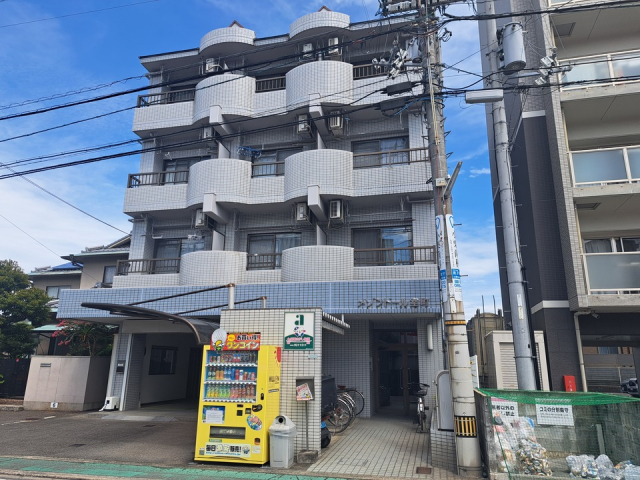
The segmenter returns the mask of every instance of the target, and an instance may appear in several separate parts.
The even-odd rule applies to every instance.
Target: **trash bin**
[[[276,468],[288,468],[294,463],[294,447],[296,432],[296,425],[286,416],[282,415],[276,417],[273,423],[269,429],[270,443],[270,466]]]

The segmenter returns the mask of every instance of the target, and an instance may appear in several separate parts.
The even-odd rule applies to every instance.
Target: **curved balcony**
[[[322,104],[329,105],[345,105],[353,102],[353,66],[348,63],[336,61],[317,61],[303,64],[286,73],[286,90],[287,106],[289,110],[308,105],[310,94],[319,94]],[[339,90],[334,87],[340,85]]]
[[[182,255],[179,276],[180,285],[219,285],[231,283],[235,283],[239,284],[244,283],[244,276],[246,265],[247,257],[245,252],[227,251],[199,251]]]
[[[349,15],[337,12],[325,10],[311,13],[303,16],[291,23],[289,36],[292,38],[304,32],[311,33],[320,33],[319,31],[309,32],[309,30],[334,30],[337,28],[347,29],[350,24],[350,19]]]
[[[197,84],[194,105],[193,122],[209,117],[211,107],[216,106],[221,107],[223,115],[233,115],[249,117],[253,115],[256,78],[235,74],[223,74],[206,78]]]
[[[245,203],[250,196],[251,188],[251,176],[252,164],[246,160],[230,159],[215,159],[198,162],[190,168],[187,196],[187,204],[190,206],[203,203],[203,196],[207,193],[216,193],[217,201],[238,202]]]
[[[281,277],[283,282],[310,282],[333,281],[344,281],[353,280],[354,272],[354,251],[352,247],[332,246],[302,246],[288,249],[282,252],[282,264]]]
[[[345,197],[353,196],[353,154],[347,151],[328,149],[321,150],[311,150],[298,153],[285,159],[284,194],[284,201],[305,197],[308,193],[308,185],[318,185],[322,195],[335,195]]]
[[[218,46],[215,49],[216,54],[227,54],[245,51],[252,47],[256,36],[254,31],[236,26],[213,30],[203,36],[200,42],[200,53],[207,55],[207,50],[214,51],[208,47]]]

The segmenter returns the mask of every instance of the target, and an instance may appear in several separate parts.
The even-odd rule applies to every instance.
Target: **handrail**
[[[180,269],[180,258],[156,258],[154,259],[142,259],[120,260],[117,261],[116,270],[116,276],[124,276],[130,274],[160,274],[179,273]]]
[[[127,188],[136,188],[142,186],[152,186],[187,183],[189,178],[189,170],[178,170],[174,171],[169,171],[145,173],[129,174],[128,179]]]
[[[192,88],[190,89],[176,90],[152,94],[140,95],[138,96],[137,107],[144,107],[152,105],[176,103],[190,101],[194,100],[196,88]]]
[[[383,266],[412,265],[418,263],[435,263],[436,259],[435,250],[435,246],[422,246],[418,247],[392,248],[358,249],[354,249],[354,266],[358,267],[369,266]]]
[[[353,161],[354,169],[361,168],[367,168],[388,165],[407,164],[411,163],[424,162],[428,161],[428,148],[413,148],[411,149],[404,149],[389,151],[383,151],[357,154],[353,154]]]
[[[273,253],[251,254],[247,253],[247,270],[272,270],[281,268],[281,253]]]

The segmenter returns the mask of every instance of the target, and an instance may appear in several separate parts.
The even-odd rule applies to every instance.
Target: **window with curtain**
[[[249,235],[248,240],[248,269],[277,269],[281,268],[281,253],[285,250],[291,248],[301,246],[301,233],[280,233],[278,234],[271,234]]]
[[[295,149],[269,150],[263,151],[258,158],[253,159],[252,176],[279,176],[284,175],[284,169],[285,159],[295,154],[302,152],[302,148],[297,148]]]
[[[190,157],[188,158],[168,159],[164,161],[163,169],[166,173],[165,174],[164,183],[187,183],[188,179],[188,171],[190,167],[202,160],[202,157]]]
[[[394,137],[396,138],[380,139],[352,143],[352,151],[354,155],[354,168],[362,168],[375,167],[385,165],[404,164],[409,163],[409,137]]]
[[[356,229],[352,230],[352,245],[354,249],[355,261],[355,266],[371,266],[380,265],[384,266],[399,265],[409,265],[413,263],[412,248],[412,230],[410,226],[404,227],[387,227],[367,229]]]

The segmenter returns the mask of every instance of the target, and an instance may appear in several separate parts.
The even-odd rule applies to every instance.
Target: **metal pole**
[[[444,135],[443,105],[441,100],[440,89],[442,75],[440,41],[437,35],[437,27],[427,22],[426,29],[435,33],[421,34],[425,95],[431,99],[424,102],[423,111],[429,127],[428,137],[435,210],[438,248],[438,261],[440,273],[443,314],[447,337],[451,391],[453,399],[454,426],[456,438],[456,450],[458,475],[481,477],[481,459],[476,420],[476,410],[474,397],[465,319],[453,225],[451,196],[443,194],[448,187],[435,180],[448,178],[448,173]],[[428,18],[434,18],[433,12],[427,12]]]
[[[509,148],[509,140],[504,100],[492,103],[495,159],[498,177],[502,219],[502,224],[509,296],[511,311],[513,336],[518,386],[519,390],[537,390],[536,374],[529,331],[529,320],[520,259],[520,249],[514,193],[512,184],[511,163]],[[487,81],[489,88],[503,88],[498,79],[498,71],[497,52],[498,48],[496,20],[491,18],[486,21],[486,44],[480,46],[488,53],[492,75]],[[486,15],[493,15],[495,11],[493,1],[483,2]]]

